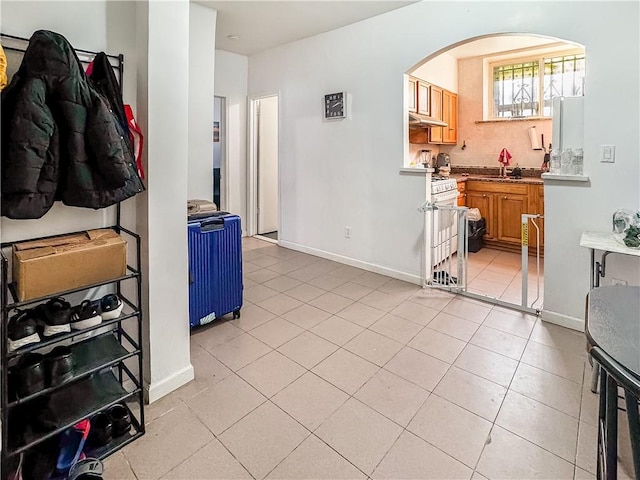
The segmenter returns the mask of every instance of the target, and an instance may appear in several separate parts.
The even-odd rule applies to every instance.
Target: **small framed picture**
[[[215,121],[213,124],[213,142],[215,143],[220,142],[220,122]]]

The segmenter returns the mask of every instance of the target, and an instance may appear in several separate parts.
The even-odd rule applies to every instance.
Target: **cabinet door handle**
[[[486,198],[488,196],[485,194],[483,194],[483,198]]]
[[[503,200],[507,200],[507,198],[509,197],[505,196],[504,195]]]

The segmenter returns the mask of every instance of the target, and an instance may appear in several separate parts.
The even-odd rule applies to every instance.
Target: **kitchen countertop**
[[[455,179],[459,182],[464,182],[468,180],[490,182],[510,183],[519,184],[537,184],[542,185],[544,181],[540,178],[536,177],[524,177],[519,179],[515,179],[510,177],[505,178],[499,177],[492,175],[480,175],[476,174],[462,175],[464,174],[451,174],[450,177]]]

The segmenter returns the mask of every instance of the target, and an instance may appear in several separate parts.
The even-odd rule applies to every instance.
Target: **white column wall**
[[[188,198],[213,200],[213,136],[212,132],[214,117],[214,78],[215,34],[217,11],[207,7],[191,2],[189,8],[189,115],[188,188]]]
[[[194,374],[190,363],[188,309],[188,282],[186,221],[189,102],[189,1],[160,2],[152,1],[137,3],[138,49],[140,53],[138,69],[138,93],[139,119],[145,135],[147,182],[148,188],[138,203],[138,229],[143,235],[143,266],[146,272],[145,291],[147,298],[145,316],[148,322],[146,334],[148,360],[145,375],[148,399],[152,402],[192,379]]]
[[[621,207],[638,208],[640,180],[638,136],[640,92],[637,87],[640,82],[638,62],[631,61],[639,56],[638,2],[477,2],[420,2],[358,23],[253,55],[249,60],[249,95],[279,90],[281,102],[280,172],[282,193],[281,236],[289,246],[332,255],[416,277],[420,270],[419,234],[422,220],[415,210],[417,193],[398,170],[403,164],[403,73],[429,55],[469,38],[500,32],[535,33],[578,42],[586,46],[587,66],[585,109],[585,169],[592,182],[582,187],[551,185],[546,188],[545,291],[545,318],[581,328],[583,324],[585,295],[588,289],[588,252],[578,246],[580,234],[586,229],[609,230],[612,211]],[[322,121],[322,98],[325,93],[348,91],[353,97],[352,119],[335,122]],[[600,144],[616,144],[616,164],[602,164],[597,160]],[[435,18],[447,28],[428,29],[424,26]],[[344,237],[345,225],[352,226],[351,240]]]

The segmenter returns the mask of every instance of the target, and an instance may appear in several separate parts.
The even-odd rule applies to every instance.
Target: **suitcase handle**
[[[215,218],[217,219],[213,219],[200,223],[200,231],[203,232],[215,231],[224,229],[224,219],[219,219]]]

